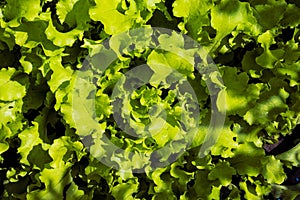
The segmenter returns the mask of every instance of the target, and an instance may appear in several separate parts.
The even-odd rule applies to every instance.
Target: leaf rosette
[[[189,37],[167,29],[159,28],[150,28],[144,27],[115,35],[92,48],[89,55],[76,75],[72,99],[72,119],[78,135],[85,141],[88,136],[93,139],[84,145],[89,149],[91,154],[104,164],[113,168],[131,172],[140,173],[153,170],[159,167],[164,167],[174,162],[192,145],[195,138],[202,146],[199,155],[205,156],[218,138],[218,132],[222,127],[225,117],[224,101],[220,100],[222,98],[221,91],[225,88],[218,72],[209,57],[201,47]],[[207,123],[206,136],[199,132],[201,123]],[[195,82],[195,76],[203,77],[200,83]],[[208,112],[207,104],[210,104],[212,112]],[[203,90],[199,92],[199,85]],[[205,112],[199,112],[202,108]],[[217,107],[217,98],[219,102]]]

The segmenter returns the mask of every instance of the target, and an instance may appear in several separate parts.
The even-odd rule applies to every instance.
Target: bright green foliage
[[[41,11],[40,2],[39,0],[32,0],[24,1],[12,0],[8,0],[7,3],[7,4],[3,11],[4,17],[5,17],[10,20],[12,20],[11,25],[14,26],[18,26],[18,25],[23,17],[30,21],[32,21],[37,17],[38,17],[39,12]]]
[[[211,9],[211,25],[216,31],[216,37],[214,38],[214,42],[210,50],[210,51],[214,51],[219,44],[225,36],[232,32],[235,28],[238,30],[243,30],[246,34],[249,30],[249,32],[254,35],[259,34],[259,27],[256,23],[256,19],[253,15],[253,12],[247,2],[242,3],[237,0],[226,0],[221,2],[216,6]]]
[[[15,81],[12,81],[11,78],[15,71],[15,70],[11,68],[7,70],[3,69],[0,72],[0,100],[3,101],[14,101],[20,99],[25,96],[25,88],[19,83]],[[12,91],[17,91],[13,93],[12,92]]]
[[[22,163],[29,165],[29,163],[27,159],[27,157],[34,146],[36,146],[42,143],[42,141],[39,136],[38,129],[38,123],[34,122],[34,126],[27,129],[26,129],[17,136],[21,139],[21,144],[19,148],[18,149],[19,152],[22,157],[23,158],[19,161]]]
[[[64,197],[63,192],[64,189],[67,188],[67,193],[66,191],[67,199],[84,199],[84,193],[82,190],[78,190],[78,188],[72,181],[72,180],[69,168],[64,167],[60,167],[60,168],[49,169],[45,169],[41,172],[40,179],[46,186],[45,190],[39,191],[34,191],[30,193],[26,196],[26,198],[31,199],[53,199],[58,198],[56,199],[61,199]]]
[[[112,195],[117,199],[135,199],[132,196],[132,194],[136,192],[138,188],[138,184],[125,183],[121,183],[112,189]]]
[[[15,74],[16,70],[12,68],[6,69],[1,69],[0,74],[0,116],[1,114],[0,123],[0,129],[1,133],[0,140],[0,152],[2,153],[9,149],[9,145],[7,139],[11,137],[17,133],[23,126],[22,120],[23,118],[21,113],[22,111],[22,107],[23,103],[22,98],[26,95],[26,91],[25,87],[16,81],[12,80],[13,75]]]
[[[87,30],[88,28],[88,21],[90,20],[88,12],[89,12],[90,2],[87,0],[62,0],[64,1],[59,1],[56,6],[57,10],[57,14],[61,24],[65,23],[70,27],[75,27],[76,25],[76,29],[81,30]]]
[[[277,158],[281,159],[281,160],[290,162],[290,164],[294,166],[298,166],[300,162],[300,160],[299,156],[297,152],[299,152],[300,145],[299,144],[297,145],[293,148],[288,151],[278,155]]]
[[[122,8],[122,4],[124,5],[123,3],[116,0],[112,1],[104,0],[97,0],[99,1],[95,1],[96,5],[96,6],[91,9],[90,8],[90,13],[91,19],[100,21],[104,24],[106,33],[111,34],[111,35],[125,31],[129,29],[133,26],[134,22],[137,17],[136,9],[136,5],[133,0],[131,3],[134,3],[129,6],[129,8]],[[127,15],[125,15],[121,13],[116,9],[120,2],[121,3],[121,8],[125,10],[126,14]]]
[[[238,146],[238,142],[233,139],[237,137],[237,134],[234,132],[230,130],[231,129],[227,126],[223,127],[221,134],[216,144],[216,145],[213,146],[212,151],[211,150],[212,155],[220,155],[224,158],[228,158],[233,156],[234,154],[233,150],[237,148]]]
[[[280,160],[275,160],[277,159],[273,156],[271,156],[266,159],[262,161],[265,166],[265,168],[263,172],[263,174],[266,178],[269,183],[274,184],[272,183],[281,184],[283,181],[284,183],[285,177],[286,179],[285,173],[283,169],[283,165]]]
[[[229,166],[229,163],[221,162],[219,162],[211,171],[208,175],[208,179],[210,180],[214,180],[218,179],[219,180],[221,185],[223,186],[227,186],[231,183],[232,177],[232,175],[235,175],[236,173],[235,169]]]
[[[249,78],[247,74],[245,72],[237,74],[237,69],[233,68],[224,68],[224,75],[223,73],[224,84],[226,87],[226,92],[225,96],[226,100],[226,111],[230,114],[237,114],[241,116],[244,116],[249,109],[253,107],[256,103],[256,100],[259,98],[260,92],[263,86],[262,84],[248,84]],[[247,93],[247,95],[244,94]]]
[[[278,143],[279,138],[286,138],[300,121],[300,28],[300,3],[294,0],[138,0],[1,0],[0,5],[0,199],[65,199],[69,200],[108,199],[166,200],[211,199],[295,199],[299,194],[299,185],[285,185],[285,181],[289,181],[288,169],[300,167],[299,141],[294,141],[294,146],[277,155],[264,149],[266,144]],[[222,127],[215,126],[220,119],[210,119],[218,111],[225,115],[225,123]],[[155,31],[150,27],[161,27],[178,31],[167,32],[160,29]],[[182,34],[189,36],[203,48],[199,48]],[[208,131],[213,142],[204,144]],[[201,158],[199,152],[203,146],[208,148]],[[210,62],[209,55],[215,63]]]
[[[257,176],[261,171],[261,169],[257,166],[260,166],[260,160],[264,158],[264,150],[257,147],[252,143],[246,143],[244,144],[240,144],[237,149],[234,153],[234,157],[230,159],[232,166],[236,169],[239,174],[253,176]]]
[[[204,25],[205,26],[210,25],[210,20],[208,16],[208,14],[210,10],[213,6],[213,4],[211,0],[198,1],[196,0],[186,1],[182,0],[178,0],[174,2],[173,7],[174,7],[173,12],[176,17],[181,17],[184,19],[184,23],[179,23],[179,28],[183,30],[188,31],[191,36],[198,39],[198,35],[199,33],[203,37],[199,37],[199,39],[203,42],[207,42],[211,39],[210,38],[207,31],[203,30]]]

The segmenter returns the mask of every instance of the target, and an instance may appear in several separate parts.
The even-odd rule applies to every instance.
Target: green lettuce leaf
[[[22,158],[21,158],[20,162],[27,165],[30,165],[28,161],[28,156],[31,151],[33,148],[33,147],[43,143],[39,136],[38,127],[39,126],[38,123],[34,122],[33,121],[33,126],[26,129],[19,134],[18,135],[21,141],[21,144],[19,148],[18,147],[18,152],[19,152]]]
[[[211,171],[208,175],[208,179],[211,180],[219,180],[221,185],[223,186],[227,186],[231,183],[232,179],[232,176],[236,174],[236,172],[234,168],[232,168],[228,162],[219,162]]]
[[[9,23],[14,26],[20,23],[22,18],[24,17],[25,18],[28,20],[33,21],[38,15],[41,11],[40,0],[32,0],[24,1],[12,0],[8,0],[7,3],[7,4],[3,11],[4,16],[9,20],[13,20],[13,21]]]
[[[24,86],[23,86],[19,83],[17,81],[13,81],[11,80],[14,73],[15,73],[15,69],[11,68],[7,69],[9,70],[3,69],[0,72],[0,100],[5,101],[12,101],[16,100],[21,99],[25,96],[26,91]]]

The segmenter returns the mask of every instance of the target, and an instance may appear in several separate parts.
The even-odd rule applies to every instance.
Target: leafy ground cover
[[[299,121],[300,105],[300,52],[299,48],[300,32],[300,3],[295,0],[152,0],[0,0],[0,189],[1,199],[218,199],[295,199],[300,193]],[[225,116],[223,126],[210,129],[210,121],[217,123],[222,119],[212,120],[217,111]],[[220,130],[220,134],[215,143],[205,143],[206,134]],[[196,48],[193,41],[199,44],[203,52],[207,52],[209,59]],[[206,144],[209,150],[199,156],[200,149]],[[151,26],[164,28],[152,32]]]

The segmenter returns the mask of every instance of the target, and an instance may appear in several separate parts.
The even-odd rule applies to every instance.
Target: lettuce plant
[[[299,156],[300,60],[299,42],[300,38],[300,4],[295,0],[137,0],[0,0],[0,199],[155,199],[296,199],[300,194]]]

